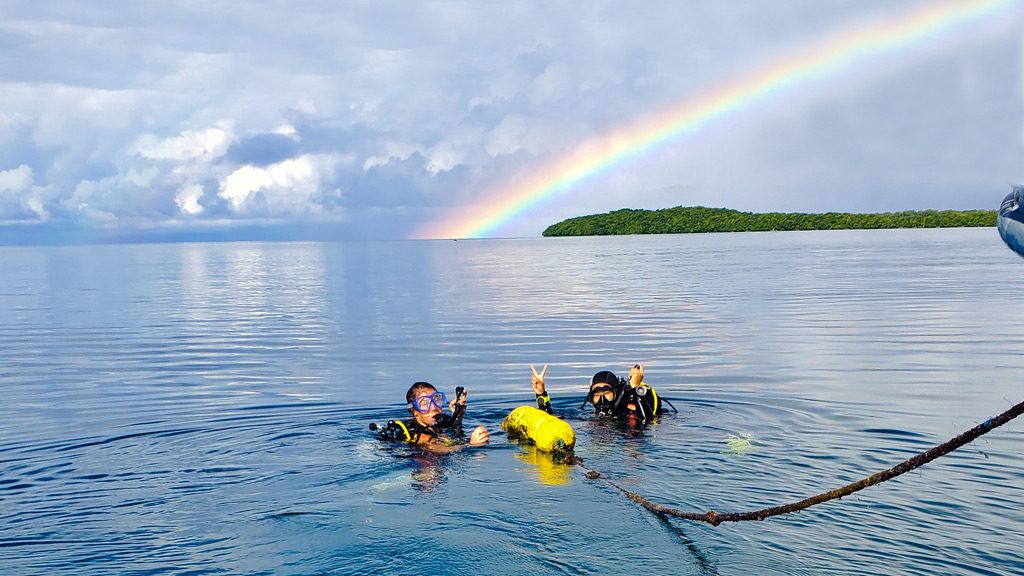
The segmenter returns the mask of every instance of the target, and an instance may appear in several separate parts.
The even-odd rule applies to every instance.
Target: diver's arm
[[[548,365],[544,365],[539,373],[535,366],[531,364],[531,369],[532,373],[531,380],[532,387],[536,397],[538,408],[550,414],[553,414],[550,402],[550,398],[546,391],[544,383],[544,377],[547,371]]]
[[[536,401],[539,409],[543,410],[549,414],[553,414],[550,402],[550,397],[546,394],[541,395],[539,393],[536,397]]]
[[[448,453],[455,452],[461,449],[468,445],[452,444],[448,444],[434,437],[431,437],[422,439],[418,442],[415,445],[424,450],[436,453]]]
[[[452,453],[470,447],[481,446],[489,443],[489,433],[484,426],[477,426],[470,435],[468,443],[454,444],[432,436],[421,436],[416,445],[423,449],[436,453]]]

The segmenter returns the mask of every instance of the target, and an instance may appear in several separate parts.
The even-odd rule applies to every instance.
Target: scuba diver
[[[663,404],[668,402],[659,397],[653,388],[643,381],[644,367],[638,363],[631,368],[628,379],[620,378],[610,371],[600,371],[593,376],[589,390],[581,408],[589,404],[593,405],[597,416],[609,416],[622,419],[626,423],[632,425],[641,425],[651,422],[656,416],[665,412]],[[535,365],[531,365],[531,382],[538,407],[553,415],[549,396],[546,392],[544,379],[548,368],[545,364],[538,373]],[[676,413],[675,407],[668,403]]]
[[[477,426],[471,433],[467,443],[463,443],[458,440],[463,436],[462,419],[465,412],[467,393],[463,387],[456,387],[456,398],[449,403],[450,415],[443,412],[447,396],[428,382],[416,382],[408,390],[406,395],[407,405],[412,418],[405,420],[391,420],[384,426],[370,424],[370,430],[377,432],[378,438],[385,440],[400,441],[420,446],[435,452],[447,452],[459,449],[464,446],[477,446],[489,443],[489,434],[484,426]]]

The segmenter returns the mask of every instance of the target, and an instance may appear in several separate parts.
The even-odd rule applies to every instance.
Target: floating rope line
[[[587,478],[591,480],[603,479],[610,485],[623,493],[632,501],[657,514],[704,522],[717,526],[723,522],[760,521],[770,517],[799,511],[818,504],[843,497],[866,488],[886,481],[922,466],[963,446],[994,429],[999,427],[1024,413],[1024,402],[1021,402],[1001,414],[986,421],[940,445],[936,446],[884,471],[876,473],[840,488],[828,491],[796,502],[749,512],[727,513],[718,513],[713,510],[706,512],[688,512],[656,503],[636,493],[626,489],[582,463],[582,459],[574,458],[573,462],[587,470]]]

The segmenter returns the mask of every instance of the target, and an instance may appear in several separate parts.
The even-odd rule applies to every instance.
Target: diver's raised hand
[[[477,426],[472,432],[469,438],[469,445],[474,446],[481,445],[489,443],[489,433],[484,426]]]
[[[636,387],[640,385],[643,381],[644,375],[644,369],[641,363],[636,363],[629,373],[628,380],[631,387]]]
[[[536,395],[544,395],[546,392],[544,381],[544,377],[549,366],[545,364],[539,373],[534,365],[531,363],[531,369],[532,373],[531,380],[532,388]]]
[[[456,405],[460,405],[465,406],[468,393],[463,387],[457,386],[455,390],[455,398],[449,402],[449,406],[450,410],[454,413]]]

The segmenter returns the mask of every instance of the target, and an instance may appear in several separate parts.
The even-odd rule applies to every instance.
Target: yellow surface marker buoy
[[[563,420],[532,406],[520,406],[512,411],[502,423],[502,427],[510,438],[522,441],[533,445],[542,451],[554,453],[571,453],[575,444],[575,434],[571,426]]]

